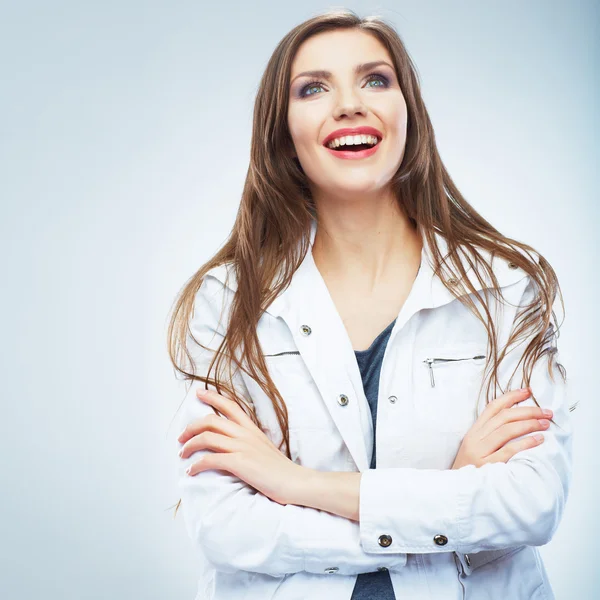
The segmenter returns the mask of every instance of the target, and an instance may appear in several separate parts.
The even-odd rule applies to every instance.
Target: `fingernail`
[[[544,440],[544,436],[540,434],[537,434],[533,436],[536,441],[538,442],[542,442]]]
[[[544,416],[551,417],[553,416],[553,411],[549,409],[543,409],[543,412]]]

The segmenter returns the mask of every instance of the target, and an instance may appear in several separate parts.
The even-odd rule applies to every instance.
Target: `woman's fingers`
[[[250,424],[255,425],[250,418],[239,405],[238,403],[226,396],[220,394],[213,390],[206,390],[202,388],[197,388],[196,393],[199,400],[212,406],[229,419],[241,425],[246,426]]]
[[[255,424],[235,401],[212,390],[205,390],[199,387],[196,391],[197,399],[217,409],[225,418],[216,414],[212,414],[200,419],[190,422],[186,427],[179,435],[177,439],[180,443],[184,443],[202,430],[206,423],[205,419],[210,417],[234,423],[249,431],[257,429]],[[211,421],[215,424],[219,424],[219,421]]]
[[[189,423],[185,430],[185,442],[179,453],[180,457],[186,458],[198,450],[203,449],[209,449],[230,452],[239,449],[239,443],[232,445],[230,440],[237,440],[242,439],[246,433],[243,427],[233,422],[213,414],[212,414]]]
[[[506,461],[519,451],[541,443],[533,436],[527,436],[527,434],[547,429],[546,420],[552,415],[546,415],[540,407],[534,406],[522,407],[514,406],[529,397],[531,393],[530,389],[510,391],[491,401],[464,437],[452,468],[459,468],[467,464],[472,464],[478,467],[489,462]],[[514,441],[510,441],[523,436],[527,437]]]
[[[523,401],[529,397],[531,392],[528,387],[524,389],[514,390],[509,391],[488,403],[485,409],[473,425],[471,429],[473,431],[478,431],[488,423],[488,421],[494,417],[503,410],[511,407],[515,404]]]
[[[493,417],[488,420],[479,430],[479,435],[483,438],[491,434],[506,424],[512,422],[522,421],[536,419],[548,420],[554,415],[551,410],[541,408],[537,406],[533,406],[504,408]]]
[[[543,434],[538,434],[531,436],[527,436],[521,439],[509,443],[485,458],[485,463],[496,462],[502,462],[506,463],[517,453],[536,446],[544,442],[544,438]]]
[[[549,421],[544,419],[531,418],[529,419],[506,423],[482,439],[482,450],[487,457],[504,446],[510,441],[533,432],[542,431],[547,429],[550,423]]]

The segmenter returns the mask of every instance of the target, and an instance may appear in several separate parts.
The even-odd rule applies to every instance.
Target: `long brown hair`
[[[287,124],[291,64],[301,44],[315,34],[338,29],[355,29],[374,35],[391,55],[408,111],[407,137],[404,158],[391,183],[401,208],[426,237],[433,254],[435,272],[440,273],[443,264],[451,277],[442,277],[445,287],[474,313],[487,329],[490,347],[486,371],[492,365],[486,393],[488,400],[492,381],[498,387],[497,368],[511,345],[527,336],[532,337],[522,359],[524,380],[519,387],[528,387],[534,364],[545,354],[549,354],[548,370],[553,381],[553,362],[566,382],[566,370],[553,359],[559,328],[553,308],[555,297],[560,290],[555,272],[546,260],[531,247],[503,235],[482,217],[462,196],[444,166],[437,150],[433,128],[421,95],[417,71],[402,41],[393,27],[377,17],[359,18],[352,10],[336,9],[311,18],[292,29],[277,45],[262,76],[254,108],[250,163],[237,215],[230,235],[221,249],[188,280],[175,301],[168,331],[169,356],[174,367],[186,380],[203,382],[233,399],[261,426],[251,403],[245,402],[236,391],[230,377],[221,377],[224,365],[234,363],[255,380],[272,401],[286,445],[286,455],[290,458],[287,407],[269,375],[258,341],[256,326],[263,311],[287,286],[307,251],[311,221],[316,214],[307,179],[297,158],[293,156],[293,145]],[[470,282],[457,252],[463,253],[466,261],[482,283],[479,268],[489,276],[495,289],[500,287],[491,267],[474,246],[482,248],[521,267],[533,280],[537,293],[535,301],[524,310],[505,347],[499,352],[493,319],[484,300],[485,322],[468,294],[479,295]],[[208,374],[196,374],[186,343],[195,296],[208,270],[225,263],[233,269],[237,283],[226,334],[211,363]],[[444,258],[435,242],[434,231],[442,235],[448,242],[447,254]],[[214,366],[215,378],[208,377]]]

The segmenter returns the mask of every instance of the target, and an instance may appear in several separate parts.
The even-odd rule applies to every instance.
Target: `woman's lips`
[[[337,158],[355,160],[359,159],[366,158],[373,155],[378,149],[381,144],[380,140],[376,145],[367,149],[358,151],[344,150],[333,150],[325,145],[324,147],[329,153]]]

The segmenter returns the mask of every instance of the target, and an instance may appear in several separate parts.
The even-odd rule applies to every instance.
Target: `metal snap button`
[[[443,535],[439,534],[433,537],[433,539],[436,544],[440,546],[446,545],[448,541],[448,538]]]
[[[508,263],[508,267],[511,269],[517,269],[518,267],[518,265],[511,261],[511,262]]]
[[[388,399],[390,403],[395,403],[397,401],[397,397],[393,395],[391,397],[390,395]]]
[[[386,567],[378,567],[378,569],[376,570],[383,572],[387,572],[388,570],[388,568]]]
[[[392,537],[386,534],[379,536],[378,541],[379,545],[383,547],[388,547],[391,545],[392,541]]]
[[[349,402],[349,398],[344,394],[340,394],[338,397],[338,403],[343,406],[346,406]]]
[[[339,571],[339,568],[335,567],[330,567],[325,569],[325,572],[329,574],[335,573]]]
[[[300,329],[301,333],[305,336],[306,336],[310,335],[312,331],[310,327],[308,325],[304,324],[300,327]]]

